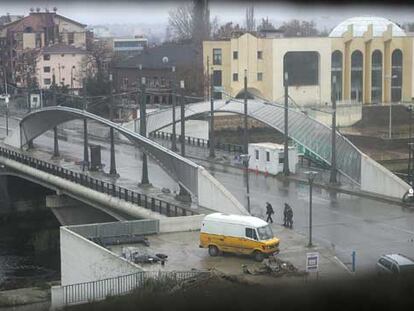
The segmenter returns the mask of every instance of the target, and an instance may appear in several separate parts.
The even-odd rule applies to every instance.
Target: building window
[[[284,153],[282,152],[280,153],[279,154],[279,164],[283,164],[284,162]]]
[[[213,73],[213,86],[217,87],[221,87],[222,85],[222,71],[220,70],[214,70]],[[220,92],[214,92],[214,99],[221,99],[222,97],[222,93]]]
[[[41,33],[36,33],[35,38],[35,44],[36,48],[38,48],[42,47]]]
[[[266,151],[266,161],[269,162],[270,162],[270,152],[268,151]]]
[[[379,50],[375,50],[372,54],[372,63],[371,84],[371,102],[373,103],[377,103],[381,102],[382,98],[382,52]]]
[[[393,102],[397,102],[401,101],[402,97],[402,74],[403,58],[402,51],[398,49],[395,49],[392,54],[391,87],[391,101]]]
[[[123,88],[126,89],[128,88],[128,78],[123,78]]]
[[[263,51],[257,51],[257,59],[263,59]]]
[[[288,73],[288,86],[299,86],[314,85],[318,85],[319,81],[319,54],[316,52],[287,52],[284,57],[284,73]]]
[[[74,42],[74,34],[75,33],[71,32],[69,33],[68,34],[68,44],[73,44]]]
[[[233,59],[236,60],[238,59],[238,51],[233,51]]]
[[[44,54],[43,57],[44,62],[45,61],[49,61],[50,59],[50,54]]]
[[[257,79],[258,81],[262,81],[263,79],[263,73],[262,72],[258,72],[257,75]]]
[[[222,63],[222,50],[220,49],[213,49],[213,65],[221,65]]]
[[[233,81],[238,81],[238,73],[233,73]]]
[[[351,58],[351,100],[355,100],[357,102],[362,102],[363,79],[363,53],[358,50],[357,50],[352,53]]]
[[[50,78],[46,78],[45,80],[44,78],[44,84],[46,85],[50,85],[51,83],[51,79]]]
[[[255,150],[255,159],[258,160],[259,160],[259,150]]]
[[[49,73],[50,71],[50,66],[47,66],[43,67],[44,74],[45,73]]]
[[[336,84],[336,92],[335,96],[336,100],[342,100],[342,82],[343,62],[343,56],[342,52],[337,50],[332,53],[331,60],[331,72],[332,84],[335,76]]]

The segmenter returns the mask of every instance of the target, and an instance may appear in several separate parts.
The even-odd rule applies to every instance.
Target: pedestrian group
[[[293,225],[293,211],[289,204],[287,203],[284,204],[283,219],[283,225],[288,228],[292,229]],[[272,223],[273,223],[272,215],[275,213],[272,206],[269,202],[266,202],[266,213],[267,217],[266,221]]]

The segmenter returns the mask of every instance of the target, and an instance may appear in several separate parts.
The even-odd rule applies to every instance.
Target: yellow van
[[[279,239],[274,237],[273,233],[268,223],[259,218],[250,216],[234,215],[219,213],[214,213],[207,216],[203,219],[200,231],[200,248],[208,248],[210,256],[216,256],[221,252],[227,252],[239,254],[245,254],[252,255],[257,261],[261,261],[266,257],[271,254],[279,252]]]

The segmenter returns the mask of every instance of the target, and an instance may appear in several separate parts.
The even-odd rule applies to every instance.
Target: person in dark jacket
[[[292,208],[288,205],[287,214],[287,227],[291,229],[292,229],[293,225],[293,212]]]
[[[287,227],[287,219],[289,218],[287,218],[289,206],[286,202],[284,205],[283,218],[283,226]]]
[[[267,217],[266,221],[269,222],[269,220],[272,224],[273,223],[272,214],[274,214],[274,211],[271,204],[268,202],[266,202],[266,211]]]

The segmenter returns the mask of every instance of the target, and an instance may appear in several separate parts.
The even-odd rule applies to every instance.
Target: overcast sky
[[[16,1],[0,2],[0,15],[7,14],[28,14],[30,7],[39,7],[43,9],[47,7],[51,10],[55,5],[58,9],[58,13],[89,25],[104,24],[117,24],[134,23],[157,24],[167,25],[168,19],[168,11],[182,4],[184,1],[175,2],[171,1],[111,1],[96,2],[92,1],[58,1],[54,0],[28,1]],[[284,21],[295,18],[306,20],[314,20],[320,29],[324,27],[331,28],[348,17],[366,15],[386,17],[398,23],[412,21],[414,16],[414,6],[405,6],[397,5],[384,7],[380,5],[358,6],[354,4],[341,7],[337,6],[331,7],[323,5],[305,5],[282,2],[264,2],[255,4],[255,15],[257,19],[267,17],[277,25]],[[250,2],[218,1],[210,0],[210,7],[211,17],[218,16],[220,24],[231,20],[243,24],[245,9]]]

